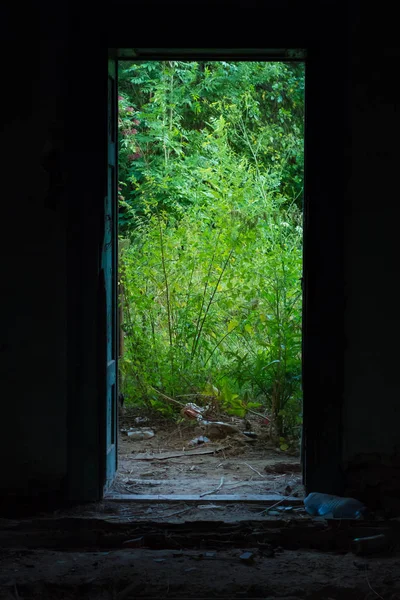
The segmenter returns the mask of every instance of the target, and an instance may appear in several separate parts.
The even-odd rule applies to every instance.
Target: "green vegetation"
[[[287,439],[299,433],[301,406],[301,318],[304,65],[284,63],[168,62],[121,63],[119,77],[119,114],[120,154],[119,177],[120,237],[131,241],[120,257],[120,280],[124,310],[125,351],[121,361],[122,390],[131,403],[147,405],[172,416],[177,409],[157,392],[173,398],[197,392],[216,397],[224,411],[243,416],[248,409],[269,412],[277,436]]]

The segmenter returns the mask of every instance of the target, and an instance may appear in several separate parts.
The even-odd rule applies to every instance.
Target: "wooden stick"
[[[266,513],[267,513],[274,508],[279,505],[287,499],[287,497],[285,497],[281,500],[279,501],[274,504],[263,511],[262,512],[261,514]],[[299,489],[300,491],[301,486],[297,486],[293,491],[292,494],[296,493]]]
[[[166,453],[163,457],[162,453],[156,455],[144,456],[139,454],[132,457],[132,460],[143,460],[147,461],[160,460],[166,460],[174,458],[181,457],[199,456],[207,454],[213,454],[223,450],[225,446],[218,446],[213,448],[207,449],[207,448],[196,450],[190,450],[182,452],[177,451],[177,452]]]
[[[210,495],[215,493],[219,491],[221,488],[224,482],[224,477],[222,477],[219,485],[217,488],[211,491],[200,494],[200,496],[201,498],[207,495]]]
[[[252,470],[262,477],[264,477],[264,475],[259,472],[259,471],[254,468],[249,464],[245,462],[243,464],[247,466]]]
[[[182,514],[194,509],[194,508],[198,508],[195,506],[190,506],[192,507],[188,507],[183,510],[177,511],[173,513],[171,513],[167,515],[162,516],[159,518],[168,518]]]
[[[258,483],[264,483],[264,480],[263,482],[245,481],[241,481],[243,482],[239,482],[232,484],[226,484],[224,485],[229,486],[229,491],[230,491],[239,487],[248,486],[252,486],[252,487]]]
[[[255,411],[251,409],[246,408],[246,412],[248,412],[255,415],[264,418],[262,419],[269,418],[269,419],[271,418],[267,416],[269,415],[262,415],[262,414]]]
[[[183,408],[185,405],[182,403],[164,394],[155,388],[151,386],[148,386],[158,394],[170,402],[174,403]]]

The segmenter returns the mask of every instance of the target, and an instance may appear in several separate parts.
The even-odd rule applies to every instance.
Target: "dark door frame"
[[[330,165],[337,163],[337,152],[343,138],[338,139],[337,133],[343,131],[345,107],[339,105],[334,115],[329,115],[329,125],[323,111],[327,81],[323,62],[319,53],[312,48],[256,49],[225,49],[119,48],[109,50],[109,56],[117,60],[220,60],[301,61],[306,63],[304,220],[303,241],[303,309],[302,332],[303,424],[303,479],[308,492],[315,490],[340,494],[343,488],[342,463],[342,427],[344,326],[343,225],[343,203],[344,189],[339,189],[343,178],[329,176]],[[340,59],[336,65],[340,69]]]

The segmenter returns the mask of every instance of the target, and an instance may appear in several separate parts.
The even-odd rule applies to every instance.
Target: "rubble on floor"
[[[1,519],[0,524],[0,600],[71,600],[78,597],[84,600],[131,600],[135,598],[201,599],[224,598],[303,600],[400,600],[399,521],[377,522],[334,522],[310,517],[274,520],[259,517],[252,520],[233,523],[206,520],[174,523],[157,520],[139,522],[133,506],[123,505],[125,517],[121,522],[112,522],[111,515],[123,517],[119,503],[102,503],[96,506],[64,511],[34,519],[19,520]],[[381,548],[375,554],[361,555],[353,553],[351,543],[356,534],[359,539],[382,535],[386,529],[398,543],[389,548]]]
[[[146,426],[156,433],[149,439],[134,439],[121,433],[119,441],[119,463],[117,476],[111,491],[117,494],[144,494],[153,493],[151,488],[160,495],[171,494],[202,494],[216,487],[224,475],[224,483],[218,494],[255,495],[267,495],[275,494],[303,497],[299,459],[299,454],[280,450],[270,439],[268,428],[263,424],[263,419],[257,416],[244,419],[225,415],[220,419],[216,419],[214,414],[205,417],[204,411],[192,402],[185,407],[194,414],[178,424],[154,416],[139,416],[133,411],[126,413],[120,427],[126,431],[138,429],[138,419],[147,419]]]

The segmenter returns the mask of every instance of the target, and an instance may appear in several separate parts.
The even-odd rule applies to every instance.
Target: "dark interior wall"
[[[0,360],[2,413],[0,421],[0,443],[4,459],[0,487],[0,503],[30,504],[35,497],[42,506],[98,498],[102,488],[102,432],[104,376],[104,332],[102,314],[103,291],[99,278],[104,221],[103,215],[106,167],[107,43],[104,35],[107,18],[101,16],[98,27],[93,25],[93,14],[80,9],[76,15],[73,2],[48,5],[43,2],[34,7],[27,5],[22,16],[18,6],[1,6],[1,38],[4,61],[3,81],[5,85],[2,133],[3,181],[1,255],[3,259]]]
[[[398,199],[398,166],[400,158],[399,138],[400,130],[400,108],[397,72],[400,55],[400,49],[389,45],[395,39],[388,18],[381,15],[364,11],[353,16],[352,55],[349,65],[351,74],[352,167],[346,197],[346,316],[345,320],[346,334],[344,416],[344,462],[347,473],[348,493],[355,494],[360,490],[370,505],[382,504],[388,508],[399,506],[400,474],[400,435],[398,426],[400,415],[399,390],[398,341],[400,337],[400,321],[398,313],[397,283],[399,270],[398,263],[398,233],[400,210]]]
[[[67,50],[62,40],[62,27],[58,38],[38,40],[30,34],[17,12],[2,17],[2,39],[5,43],[2,99],[6,101],[2,113],[2,212],[1,341],[1,386],[2,414],[0,420],[0,432],[3,475],[0,479],[0,495],[6,490],[12,495],[24,496],[61,490],[66,472],[67,424],[66,327],[66,210],[67,200],[63,187],[63,147],[67,57]],[[34,31],[36,19],[27,6],[26,21]]]
[[[96,58],[91,60],[91,35],[80,37],[80,22],[73,19],[67,3],[50,6],[43,4],[34,8],[27,5],[22,19],[18,7],[2,7],[1,30],[4,61],[4,100],[2,139],[3,177],[1,255],[3,259],[0,361],[2,413],[0,421],[0,443],[4,459],[0,484],[0,502],[30,504],[35,498],[42,507],[67,501],[97,499],[101,486],[99,457],[101,453],[100,426],[102,377],[105,367],[101,352],[99,268],[103,221],[102,214],[105,190],[106,65],[107,49],[97,42]]]
[[[375,16],[358,14],[356,3],[325,2],[311,3],[269,2],[220,7],[204,4],[196,17],[171,4],[156,7],[118,1],[108,13],[72,11],[60,2],[54,10],[26,11],[22,22],[17,11],[1,19],[6,61],[7,108],[2,129],[4,156],[2,256],[3,260],[1,328],[2,411],[0,438],[4,457],[0,488],[22,496],[40,492],[70,499],[94,499],[101,485],[99,456],[102,389],[99,270],[99,249],[104,186],[105,60],[108,46],[166,47],[172,45],[191,47],[241,47],[312,46],[320,73],[320,89],[316,90],[315,111],[325,111],[326,130],[313,130],[324,150],[316,160],[321,177],[313,186],[321,200],[313,215],[322,224],[307,251],[315,282],[311,294],[310,352],[315,359],[305,377],[315,407],[307,412],[310,429],[321,433],[309,440],[309,462],[316,465],[312,487],[323,476],[321,492],[339,490],[340,455],[343,442],[347,490],[357,495],[366,488],[365,473],[372,463],[390,462],[385,473],[377,468],[368,484],[368,496],[378,503],[389,486],[380,485],[386,476],[400,490],[400,482],[393,477],[393,453],[399,443],[397,428],[399,386],[396,359],[397,320],[395,287],[397,270],[396,235],[397,221],[397,131],[400,121],[396,103],[397,50],[371,45],[370,34]],[[343,227],[345,290],[341,286],[341,255],[336,263],[334,251]],[[315,259],[319,244],[326,249],[325,259]],[[340,387],[344,367],[344,392]]]
[[[399,64],[400,50],[391,48],[377,54],[369,48],[363,48],[363,61],[358,56],[353,63],[354,80],[352,108],[353,138],[352,157],[353,168],[349,191],[349,201],[347,215],[347,233],[348,255],[346,276],[348,297],[346,327],[347,335],[346,370],[346,438],[345,453],[348,458],[363,450],[391,452],[396,444],[400,447],[400,435],[398,425],[400,419],[399,384],[399,352],[397,347],[400,334],[398,314],[398,300],[396,292],[399,271],[398,252],[399,203],[398,198],[398,168],[400,157],[399,139],[400,129],[400,103],[397,97],[397,78],[395,74]]]

